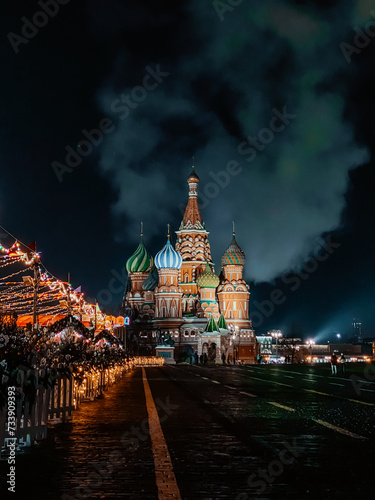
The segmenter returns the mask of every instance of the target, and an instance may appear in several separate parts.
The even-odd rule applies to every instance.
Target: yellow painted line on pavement
[[[240,391],[239,394],[247,395],[247,396],[255,398],[259,396],[246,392]]]
[[[318,419],[311,419],[315,422],[330,429],[335,431],[353,438],[359,439],[366,440],[367,438],[351,432],[347,430],[329,423],[325,421]]]
[[[201,376],[201,378],[205,380],[210,380],[206,377]]]
[[[225,387],[232,390],[237,390],[237,388],[226,385],[223,387]]]
[[[366,402],[364,401],[362,401],[354,399],[345,398],[343,399],[347,399],[349,401],[365,405],[370,406],[375,406],[375,404]]]
[[[307,392],[310,392],[322,395],[329,396],[333,396],[327,393],[322,392],[310,389],[303,389]]]
[[[219,381],[215,380],[212,379],[211,381],[216,384],[221,384]]]
[[[349,398],[341,397],[340,399],[357,403],[369,406],[375,406],[375,404],[374,403],[370,403],[363,401],[358,400]],[[304,389],[305,391],[310,392],[316,393],[318,394],[327,396],[332,397],[336,397],[338,396],[334,395],[317,391],[309,389]]]
[[[268,402],[268,404],[270,404],[276,407],[292,412],[297,411],[293,408],[289,407],[285,405],[280,404],[276,402]]]
[[[154,462],[157,490],[158,488],[158,500],[166,500],[172,498],[181,500],[181,496],[173,469],[171,458],[169,452],[161,426],[158,414],[147,378],[145,369],[142,366],[142,374],[148,417],[149,430],[151,439]]]
[[[288,387],[293,388],[295,388],[295,386],[288,384],[283,383],[274,381],[272,380],[264,379],[257,377],[252,376],[251,378],[257,380],[259,380],[263,382],[268,382],[274,384]]]

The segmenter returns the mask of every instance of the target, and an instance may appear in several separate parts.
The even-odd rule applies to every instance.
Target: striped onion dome
[[[155,266],[155,264],[149,275],[142,284],[142,289],[145,291],[152,291],[155,289],[159,282],[159,277],[158,272]]]
[[[245,261],[245,254],[239,246],[235,238],[235,233],[233,233],[233,238],[231,243],[225,252],[222,258],[222,266],[231,265],[244,265]]]
[[[158,269],[180,269],[182,265],[182,258],[180,254],[174,249],[170,242],[169,237],[167,242],[163,249],[158,252],[155,257],[155,264]]]
[[[150,271],[153,265],[153,258],[147,251],[145,247],[141,238],[140,242],[137,248],[133,254],[126,263],[126,268],[128,273],[133,272],[145,272]]]
[[[213,273],[209,264],[208,262],[206,265],[205,271],[198,277],[196,282],[200,288],[215,288],[218,286],[220,281],[217,275]]]

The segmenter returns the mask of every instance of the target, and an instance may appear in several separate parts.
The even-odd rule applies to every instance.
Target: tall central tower
[[[208,239],[208,235],[201,217],[198,204],[198,184],[200,180],[193,167],[191,172],[187,180],[189,188],[189,196],[183,219],[177,232],[176,251],[182,256],[182,265],[180,270],[179,285],[184,294],[183,299],[183,308],[184,312],[195,312],[198,296],[198,286],[196,282],[198,276],[204,272],[207,262],[212,266],[210,246]]]

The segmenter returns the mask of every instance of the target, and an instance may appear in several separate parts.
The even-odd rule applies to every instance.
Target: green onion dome
[[[231,265],[244,265],[245,261],[245,254],[239,246],[235,238],[235,234],[233,234],[233,238],[231,243],[225,252],[222,258],[222,266]]]
[[[153,258],[147,251],[145,247],[141,238],[140,242],[137,248],[133,254],[126,263],[126,268],[128,273],[135,272],[146,272],[150,271],[153,266]]]
[[[204,272],[198,277],[196,282],[200,288],[217,288],[217,285],[218,287],[220,281],[217,275],[212,272],[211,268],[207,262]]]

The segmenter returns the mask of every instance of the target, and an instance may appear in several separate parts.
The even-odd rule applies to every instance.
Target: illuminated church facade
[[[243,270],[245,262],[245,255],[236,240],[234,229],[231,243],[222,256],[220,277],[216,274],[212,260],[208,232],[202,219],[198,204],[198,190],[199,178],[193,166],[192,171],[187,180],[189,189],[188,200],[182,222],[176,234],[176,244],[172,246],[169,230],[166,243],[154,258],[149,254],[144,244],[142,231],[139,245],[126,264],[128,279],[123,302],[123,313],[130,317],[129,338],[136,342],[139,353],[154,354],[156,345],[164,338],[172,339],[177,359],[183,359],[183,355],[207,354],[210,361],[221,362],[224,353],[227,363],[234,359],[253,363],[256,356],[256,342],[249,315],[249,285],[243,280]]]

